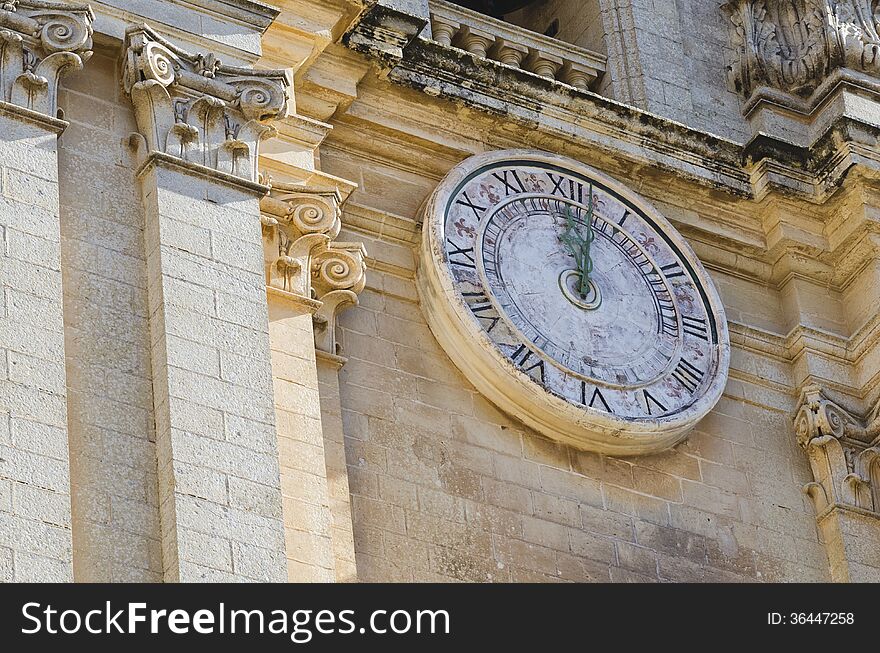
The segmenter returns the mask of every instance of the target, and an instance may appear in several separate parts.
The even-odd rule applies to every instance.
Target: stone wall
[[[788,398],[753,381],[751,365],[776,366],[735,351],[733,376],[749,377],[749,384],[733,379],[724,398],[685,443],[666,454],[619,460],[583,452],[546,440],[497,410],[473,389],[439,348],[420,311],[413,279],[417,264],[416,181],[398,171],[328,145],[321,156],[326,170],[360,182],[346,213],[347,240],[362,239],[371,255],[369,281],[359,306],[343,313],[341,338],[348,361],[340,374],[343,413],[359,576],[364,580],[573,581],[827,581],[827,561],[818,537],[812,508],[799,488],[810,479],[809,465],[791,435]],[[779,306],[761,290],[720,273],[716,278],[731,317],[765,327],[778,326]],[[397,230],[375,228],[383,222],[398,225]],[[410,182],[398,185],[382,181],[395,178]],[[433,182],[426,178],[417,185],[429,189]],[[398,207],[403,215],[389,213],[388,207]],[[663,207],[675,218],[676,207]]]
[[[877,546],[880,410],[880,320],[877,316],[876,134],[849,101],[831,95],[810,133],[845,122],[815,149],[748,145],[741,98],[727,88],[727,20],[715,3],[606,0],[593,4],[546,2],[535,11],[560,12],[560,37],[608,53],[608,70],[599,90],[627,105],[442,43],[413,39],[428,12],[424,0],[384,0],[361,13],[347,0],[279,0],[283,13],[265,37],[270,53],[250,79],[266,106],[242,104],[242,71],[218,62],[253,62],[276,12],[256,3],[161,3],[178,14],[160,29],[127,29],[149,18],[110,0],[97,3],[98,48],[86,32],[75,49],[89,61],[62,82],[58,105],[18,106],[1,90],[0,224],[5,245],[0,340],[0,580],[155,581],[195,580],[402,581],[815,581],[880,579]],[[691,243],[722,295],[734,350],[725,396],[684,443],[660,455],[615,459],[550,442],[495,408],[457,370],[429,330],[416,290],[423,202],[449,170],[470,155],[515,147],[562,153],[613,177],[656,206]],[[256,166],[256,145],[272,121],[279,133]],[[146,49],[179,62],[167,80]],[[84,25],[92,19],[88,8],[73,8]],[[296,65],[294,77],[273,69]]]
[[[144,214],[136,182],[134,156],[124,143],[136,127],[130,103],[124,95],[119,77],[119,49],[97,51],[85,70],[66,79],[59,99],[70,123],[59,145],[62,252],[74,550],[74,573],[77,580],[96,582],[153,581],[161,578],[155,436],[144,242]]]

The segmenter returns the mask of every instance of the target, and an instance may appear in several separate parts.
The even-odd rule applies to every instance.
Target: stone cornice
[[[7,115],[12,116],[21,121],[35,124],[59,135],[69,126],[69,123],[60,119],[51,117],[42,113],[30,110],[11,103],[0,101],[0,115]]]
[[[345,34],[343,40],[350,48],[389,64],[399,61],[403,56],[404,51],[409,45],[422,31],[428,23],[428,15],[419,15],[402,9],[401,3],[385,0],[360,0],[364,7],[357,20]]]
[[[790,143],[781,138],[759,133],[742,149],[743,166],[750,171],[756,199],[760,200],[772,190],[781,195],[804,199],[813,203],[822,204],[840,188],[849,170],[857,165],[880,172],[880,151],[875,147],[880,134],[880,127],[844,116],[837,118],[811,146],[802,146]]]
[[[57,97],[60,78],[70,71],[79,70],[92,55],[94,15],[88,5],[52,2],[41,0],[3,0],[0,4],[0,102],[24,109],[23,116],[38,114],[44,117],[37,120],[56,130],[62,125],[53,122],[58,112]]]
[[[263,32],[267,30],[280,13],[279,9],[271,4],[265,3],[258,0],[184,0],[189,4],[250,25]]]
[[[161,166],[173,169],[194,176],[221,182],[247,192],[252,193],[258,197],[263,197],[270,191],[270,187],[261,183],[253,181],[222,171],[161,152],[150,152],[146,150],[143,139],[138,135],[133,135],[130,144],[139,156],[138,166],[135,174],[139,178],[150,171],[153,167]]]
[[[267,121],[286,114],[289,74],[280,70],[259,70],[226,66],[213,54],[193,54],[173,45],[146,26],[131,27],[126,34],[126,55],[123,73],[124,89],[131,95],[143,144],[142,154],[159,153],[258,184],[259,143],[275,133]]]
[[[406,45],[382,43],[385,33],[366,31],[374,43],[353,48],[372,58],[383,68],[382,77],[425,94],[458,103],[567,142],[601,148],[606,154],[668,171],[711,188],[759,200],[772,192],[821,204],[837,192],[849,171],[856,167],[880,168],[880,156],[874,139],[876,128],[851,116],[838,116],[811,144],[799,146],[758,134],[747,147],[519,68],[422,37],[412,38]],[[827,93],[832,94],[869,76],[842,68],[829,79]],[[387,45],[396,53],[389,57]],[[349,33],[358,31],[357,22]]]
[[[338,371],[346,364],[348,360],[346,357],[334,354],[318,349],[316,352],[316,357],[319,363],[323,363]]]
[[[388,79],[435,97],[448,99],[560,137],[563,141],[576,140],[589,141],[609,154],[649,163],[705,185],[724,188],[727,192],[746,197],[752,195],[750,179],[742,167],[742,147],[734,142],[689,128],[681,124],[569,85],[541,77],[524,70],[477,56],[454,47],[419,38],[410,45],[404,57],[388,74]]]

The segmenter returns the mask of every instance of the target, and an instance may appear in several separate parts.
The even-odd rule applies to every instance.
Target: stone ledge
[[[6,102],[0,100],[0,115],[5,115],[30,123],[41,126],[45,129],[58,135],[62,134],[70,124],[66,121],[58,118],[54,118],[35,111]]]
[[[816,520],[820,523],[836,512],[840,512],[851,513],[860,517],[868,518],[877,521],[880,525],[880,514],[871,511],[866,509],[839,503],[831,503],[823,511],[816,516]]]
[[[319,311],[323,304],[321,301],[309,298],[268,285],[267,286],[267,295],[271,297],[293,306],[304,313],[315,314]]]
[[[160,152],[150,152],[138,166],[135,175],[140,179],[153,168],[162,166],[176,170],[182,173],[235,187],[243,191],[251,193],[258,197],[262,197],[269,193],[270,187],[262,184],[249,181],[240,177],[198,164],[191,162]]]
[[[186,0],[187,3],[248,24],[264,32],[269,28],[281,12],[278,7],[256,0]]]
[[[654,165],[671,170],[701,184],[722,188],[735,195],[750,198],[752,191],[749,175],[741,168],[742,146],[732,141],[690,128],[682,124],[580,89],[425,39],[421,38],[409,46],[405,57],[388,72],[389,80],[427,94],[471,106],[487,113],[549,131],[540,121],[557,121],[582,127],[577,135],[565,134],[568,139],[584,134],[603,139],[599,146],[610,154],[632,158],[625,148],[636,148],[639,155]]]

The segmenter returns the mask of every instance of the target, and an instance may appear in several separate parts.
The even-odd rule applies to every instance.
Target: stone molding
[[[403,58],[405,49],[416,39],[429,23],[427,7],[417,7],[416,3],[400,2],[393,0],[362,0],[366,6],[355,23],[344,36],[343,40],[347,46],[354,50],[378,59],[388,65],[393,65]]]
[[[366,251],[362,243],[340,242],[335,240],[341,231],[342,197],[338,189],[286,184],[274,185],[269,195],[261,202],[267,287],[273,293],[288,297],[313,314],[315,329],[315,345],[318,350],[334,355],[339,353],[335,335],[337,315],[346,307],[358,305],[358,295],[366,285]]]
[[[142,155],[163,154],[181,161],[253,183],[259,183],[258,162],[260,142],[274,135],[274,130],[267,122],[286,114],[291,81],[288,72],[281,70],[260,70],[226,66],[212,53],[191,54],[171,44],[147,26],[129,28],[126,34],[126,52],[123,74],[124,88],[131,96],[143,146]]]
[[[880,517],[880,401],[863,420],[829,399],[819,386],[812,385],[803,389],[794,423],[798,442],[808,455],[814,479],[803,488],[813,502],[819,518],[835,507],[854,508]]]
[[[65,126],[58,118],[57,94],[60,79],[64,74],[82,69],[84,64],[92,55],[94,14],[87,4],[65,4],[40,0],[1,0],[0,5],[0,105],[20,110],[33,119],[40,120],[59,131]]]
[[[207,10],[253,26],[261,31],[267,30],[280,13],[279,9],[271,3],[266,3],[256,0],[188,0],[189,3],[203,8]]]

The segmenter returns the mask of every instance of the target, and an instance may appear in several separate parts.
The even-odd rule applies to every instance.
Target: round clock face
[[[441,344],[474,385],[499,406],[546,435],[598,451],[624,455],[659,450],[675,444],[718,401],[726,381],[729,347],[723,309],[710,279],[684,240],[658,212],[622,186],[573,161],[541,153],[516,151],[474,157],[449,174],[426,205],[424,257],[418,280],[428,321]]]

